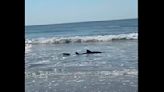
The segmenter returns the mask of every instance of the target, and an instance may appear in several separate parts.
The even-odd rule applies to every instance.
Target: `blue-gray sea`
[[[41,25],[25,26],[25,37],[26,41],[25,54],[25,92],[138,92],[138,19],[125,19],[123,20],[99,21],[88,22],[72,23],[59,24]],[[81,53],[85,53],[87,49],[93,51],[100,51],[103,53],[93,54],[76,55],[75,52]],[[65,56],[61,53],[69,53],[69,56]]]

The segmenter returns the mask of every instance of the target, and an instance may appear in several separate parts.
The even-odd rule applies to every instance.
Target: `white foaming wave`
[[[103,35],[93,36],[82,36],[66,37],[59,37],[45,38],[41,38],[29,40],[27,38],[26,43],[37,44],[56,44],[71,43],[80,43],[95,42],[108,42],[114,40],[137,40],[138,38],[138,33],[128,33],[130,34],[125,34],[111,35],[107,35],[101,36]]]
[[[25,53],[27,53],[31,51],[31,49],[29,49],[33,46],[30,44],[25,44]]]

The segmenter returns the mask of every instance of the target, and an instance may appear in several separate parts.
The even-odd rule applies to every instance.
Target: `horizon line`
[[[83,21],[75,22],[71,22],[59,23],[55,23],[51,24],[53,23],[49,24],[38,24],[34,25],[36,24],[32,25],[25,25],[26,27],[29,26],[41,26],[54,25],[67,24],[81,23],[90,22],[96,22],[109,21],[121,20],[134,19],[139,19],[137,18],[125,18],[123,19],[118,19],[104,20],[99,20],[95,21],[97,20],[93,21],[95,20],[91,21],[93,20],[89,21]]]

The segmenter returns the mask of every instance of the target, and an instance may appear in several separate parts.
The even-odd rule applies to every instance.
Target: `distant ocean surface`
[[[25,91],[28,92],[138,92],[138,19],[125,19],[123,20],[101,21],[86,22],[74,23],[56,24],[46,25],[41,25],[25,26],[25,87]],[[80,55],[76,55],[74,52],[85,53],[87,49],[94,51],[99,51],[104,52],[98,54]],[[62,53],[70,53],[70,56],[63,56]]]

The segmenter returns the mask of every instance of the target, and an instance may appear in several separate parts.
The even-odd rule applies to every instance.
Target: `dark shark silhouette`
[[[86,53],[81,53],[75,52],[76,55],[89,54],[94,54],[101,53],[103,52],[95,51],[86,50]]]
[[[70,56],[70,53],[62,53],[64,57],[65,56]]]

